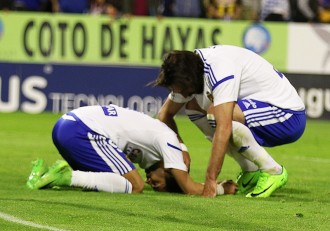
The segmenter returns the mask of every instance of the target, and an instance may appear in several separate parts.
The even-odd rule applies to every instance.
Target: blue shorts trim
[[[89,128],[77,117],[72,113],[68,113],[58,120],[53,129],[52,136],[54,144],[62,156],[74,170],[101,172],[113,172],[122,175],[127,173],[135,168],[132,162],[129,161],[124,153],[108,138],[93,131]]]
[[[291,143],[299,139],[302,135],[305,129],[306,125],[306,115],[305,110],[301,111],[294,111],[292,110],[279,108],[273,105],[255,100],[251,99],[246,99],[242,100],[238,100],[237,104],[238,104],[242,111],[245,117],[245,125],[249,127],[255,138],[259,144],[263,146],[270,147]]]

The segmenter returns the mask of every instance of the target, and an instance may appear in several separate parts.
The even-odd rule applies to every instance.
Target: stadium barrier
[[[246,47],[261,55],[269,61],[279,70],[285,73],[306,103],[308,117],[312,119],[330,119],[330,25],[285,23],[254,23],[247,21],[222,22],[217,20],[168,18],[136,17],[112,21],[106,16],[56,14],[51,16],[44,13],[36,13],[0,12],[0,112],[8,112],[21,111],[29,113],[39,113],[45,111],[63,113],[79,106],[108,103],[113,103],[152,115],[158,111],[167,94],[165,89],[145,86],[158,75],[163,54],[170,50],[179,49],[192,50],[198,47],[205,47],[217,44],[228,44]]]

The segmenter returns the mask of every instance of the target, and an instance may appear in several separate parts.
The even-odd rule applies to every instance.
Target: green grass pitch
[[[61,158],[52,143],[51,136],[52,127],[60,115],[46,113],[35,115],[20,113],[0,114],[0,230],[17,231],[24,230],[72,230],[83,231],[114,230],[118,231],[139,230],[180,230],[195,231],[220,230],[292,230],[330,230],[330,121],[309,121],[304,135],[298,142],[287,145],[269,149],[273,157],[280,163],[286,166],[289,174],[289,180],[286,187],[277,191],[269,198],[264,199],[246,198],[240,195],[230,196],[220,196],[212,199],[193,196],[153,192],[149,186],[145,185],[145,193],[138,195],[114,194],[95,192],[87,192],[76,189],[42,190],[33,191],[26,188],[25,183],[31,169],[31,161],[37,158],[43,158],[50,164]],[[177,122],[181,133],[190,151],[192,160],[191,167],[191,175],[197,181],[203,181],[210,152],[210,144],[186,117],[177,117]],[[226,157],[224,165],[219,179],[235,179],[239,171],[239,167],[230,157]]]

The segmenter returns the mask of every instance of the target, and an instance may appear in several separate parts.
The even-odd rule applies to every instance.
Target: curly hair
[[[203,92],[204,82],[203,78],[204,72],[204,64],[199,55],[193,52],[189,51],[181,51],[175,50],[166,54],[163,59],[163,63],[161,67],[160,73],[156,79],[153,83],[154,86],[162,86],[168,88],[172,85],[178,86],[182,88],[192,87],[195,92],[193,93],[199,94]]]

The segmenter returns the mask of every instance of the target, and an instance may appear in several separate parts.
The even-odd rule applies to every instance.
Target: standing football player
[[[207,197],[212,197],[216,195],[216,181],[221,170],[226,152],[233,156],[243,170],[237,180],[239,192],[247,193],[246,197],[269,197],[273,192],[286,184],[288,176],[286,169],[274,160],[262,146],[271,147],[293,142],[300,138],[304,131],[306,123],[305,106],[294,88],[283,74],[278,71],[267,61],[255,53],[243,48],[226,45],[219,45],[201,49],[197,49],[193,52],[189,51],[172,51],[165,56],[159,76],[154,82],[154,86],[162,86],[168,88],[171,92],[158,114],[158,118],[178,133],[173,116],[184,106],[189,117],[205,134],[212,142],[212,150],[207,170],[203,195]],[[216,130],[209,125],[206,115],[211,106],[212,112],[209,120]],[[196,98],[199,93],[202,97]]]

